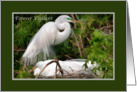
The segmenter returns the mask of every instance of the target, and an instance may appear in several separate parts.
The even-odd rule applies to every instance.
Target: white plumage
[[[68,17],[70,16],[64,15],[62,15],[58,17],[55,21],[56,22],[49,22],[43,25],[40,29],[35,35],[28,46],[24,54],[23,53],[22,61],[26,64],[24,65],[29,64],[30,64],[35,61],[34,59],[38,54],[42,52],[43,54],[44,52],[44,56],[43,59],[46,60],[48,56],[49,57],[50,57],[50,53],[53,55],[51,56],[55,56],[55,54],[51,47],[55,45],[59,44],[66,40],[69,36],[71,32],[71,28],[69,22],[72,22],[72,18]],[[63,30],[63,32],[58,31],[60,30]]]
[[[82,73],[87,74],[91,74],[91,70],[95,67],[99,67],[98,66],[95,62],[95,64],[91,64],[91,62],[90,60],[88,64],[87,65],[88,67],[85,72],[85,67],[84,69],[83,64],[86,62],[82,62],[74,60],[69,60],[63,61],[59,60],[59,62],[63,70],[64,69],[65,70],[64,73],[65,76],[67,73],[65,71],[69,72],[71,74],[77,74]],[[53,63],[49,65],[41,74],[43,76],[48,77],[56,75],[55,74],[56,68],[55,70],[56,64],[57,63]],[[45,61],[39,61],[36,65],[36,69],[34,70],[34,74],[35,76],[40,73],[40,72],[46,64],[50,62],[51,61],[53,60],[47,60]],[[60,72],[57,72],[57,74],[60,74]]]
[[[52,76],[56,75],[55,74],[56,63],[53,63],[46,67],[43,72],[42,70],[46,64],[52,61],[53,60],[46,60],[48,56],[49,58],[51,53],[54,58],[55,54],[53,50],[52,51],[52,46],[59,44],[66,40],[69,36],[71,32],[71,27],[69,23],[70,22],[77,21],[73,20],[72,19],[72,18],[66,15],[61,15],[54,21],[56,22],[49,22],[43,25],[40,29],[35,35],[29,44],[25,52],[22,57],[22,61],[26,64],[25,65],[31,64],[36,61],[35,59],[38,54],[42,52],[44,55],[45,56],[41,58],[47,61],[39,61],[36,65],[37,68],[34,70],[34,74],[37,78],[36,74],[37,75],[39,76],[39,74],[46,77]],[[74,73],[75,74],[83,73],[86,74],[91,74],[91,70],[99,65],[95,64],[92,65],[90,61],[88,64],[88,68],[85,72],[85,67],[84,69],[83,64],[86,62],[80,62],[73,60],[69,61],[71,60],[63,61],[59,60],[59,63],[63,70],[64,70],[72,74]],[[58,70],[57,74],[59,75],[60,73]],[[65,75],[68,73],[64,72],[64,76]],[[62,32],[58,31],[60,30],[64,30]],[[41,74],[39,73],[42,72]]]

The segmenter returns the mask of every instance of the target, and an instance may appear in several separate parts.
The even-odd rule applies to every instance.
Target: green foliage
[[[21,71],[21,70],[20,71],[16,71],[16,72],[19,72],[19,74],[16,76],[16,78],[36,78],[29,73],[28,73],[28,71],[26,70],[25,71]],[[14,71],[15,72],[15,71]]]
[[[86,52],[87,57],[87,61],[86,64],[89,60],[93,63],[95,61],[98,63],[96,64],[100,64],[98,65],[100,66],[92,71],[99,70],[100,72],[100,76],[104,78],[112,78],[113,76],[113,56],[112,58],[113,54],[113,34],[109,34],[109,35],[104,34],[101,30],[96,30],[93,32],[93,36],[91,41],[90,42],[90,47],[86,48],[87,50],[87,54]]]
[[[73,14],[76,20],[80,21],[82,23],[79,23],[71,24],[72,30],[70,37],[67,40],[60,44],[54,47],[55,52],[58,59],[63,60],[70,59],[83,58],[87,59],[87,60],[84,65],[86,70],[88,61],[89,60],[91,61],[91,63],[98,62],[96,63],[100,66],[95,68],[90,72],[94,72],[98,70],[100,75],[99,76],[103,78],[113,78],[113,15],[111,14]],[[16,19],[16,16],[23,17],[32,17],[32,19],[30,20],[18,20],[14,19],[14,66],[14,70],[19,71],[21,72],[17,75],[14,77],[21,78],[33,78],[33,76],[28,73],[26,72],[28,71],[23,72],[21,68],[21,66],[16,60],[20,61],[22,56],[24,52],[23,49],[26,49],[29,43],[32,38],[42,26],[46,23],[50,21],[54,21],[60,14],[39,14],[41,15],[35,14],[20,14],[16,15],[15,16]],[[53,18],[50,20],[38,19],[41,18],[48,18],[51,17]]]
[[[113,26],[112,28],[108,28],[113,25],[112,19],[112,15],[81,15],[81,19],[79,20],[83,23],[81,25],[77,24],[78,28],[74,29],[75,34],[78,39],[79,45],[81,41],[82,41],[84,49],[81,48],[81,52],[82,52],[81,58],[87,58],[87,60],[84,65],[86,70],[87,66],[87,64],[89,60],[90,60],[92,64],[96,61],[99,66],[98,68],[95,68],[91,71],[94,72],[98,70],[99,72],[100,77],[105,78],[113,78]],[[81,39],[79,39],[80,37],[78,36],[81,36]],[[86,52],[86,56],[85,54]]]
[[[18,24],[14,26],[14,31],[15,29],[14,34],[14,45],[18,47],[19,48],[26,48],[28,45],[30,41],[35,34],[45,22],[48,22],[44,20],[38,20],[37,18],[42,17],[46,18],[48,16],[46,15],[38,15],[34,17],[36,18],[35,19],[31,20],[18,21],[20,22]]]

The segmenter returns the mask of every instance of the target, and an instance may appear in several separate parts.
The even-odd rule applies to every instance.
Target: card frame
[[[21,12],[39,11],[43,11],[41,12],[45,11],[42,9],[43,7],[40,7],[41,10],[37,9],[34,7],[29,7],[29,4],[32,4],[32,2],[28,1],[24,2],[14,2],[2,1],[2,13],[1,17],[2,16],[1,20],[2,24],[1,32],[3,35],[1,35],[2,39],[2,55],[2,59],[1,60],[6,62],[1,62],[2,67],[1,65],[2,72],[1,70],[2,76],[1,75],[2,81],[2,90],[9,91],[11,90],[16,91],[20,90],[25,91],[25,90],[30,91],[40,91],[44,90],[51,91],[66,91],[64,90],[71,91],[95,91],[103,91],[101,90],[108,91],[112,91],[110,90],[117,91],[126,91],[126,54],[124,54],[125,52],[126,45],[121,45],[118,50],[122,51],[120,53],[116,52],[116,59],[119,55],[122,56],[120,59],[116,61],[124,65],[121,67],[116,62],[116,76],[115,80],[107,80],[109,81],[104,80],[96,81],[98,80],[86,81],[73,81],[75,80],[67,81],[59,81],[59,80],[55,82],[54,81],[36,81],[38,82],[30,81],[26,81],[28,80],[23,81],[15,80],[10,80],[13,78],[5,76],[8,72],[9,76],[11,76],[11,71],[10,69],[12,69],[11,64],[12,63],[6,64],[6,63],[11,61],[12,59],[12,50],[11,45],[12,43],[10,38],[12,37],[11,32],[6,30],[11,30],[12,28],[11,23],[12,25],[12,12],[16,12],[23,11]],[[119,5],[124,7],[119,7],[121,9],[116,10],[118,8],[115,9],[116,19],[116,28],[114,29],[122,30],[126,30],[126,3],[125,1],[103,1],[99,2],[95,1],[90,1],[85,2],[80,2],[83,3],[81,4],[86,3],[86,5],[94,5],[85,8],[88,9],[88,13],[90,11],[94,12],[95,10],[97,11],[101,11],[104,9],[101,9],[102,3],[107,5],[109,3],[107,2],[111,3],[111,6],[109,4],[109,7],[112,7],[115,5],[119,6],[118,2],[119,3],[121,4]],[[118,34],[119,32],[122,36],[122,38],[120,39],[115,38],[121,42],[119,42],[116,41],[116,46],[114,47],[118,48],[117,44],[120,45],[120,43],[126,44],[126,39],[125,32],[122,33],[117,31],[116,34],[116,36],[120,34]],[[55,5],[55,2],[47,2],[47,6],[45,6],[44,9],[48,8],[49,6],[50,5],[54,3]],[[40,1],[42,2],[33,2],[33,6],[34,5],[38,4],[39,5],[45,3],[45,2]],[[66,9],[65,11],[69,11],[71,10],[71,12],[75,10],[76,11],[74,8],[74,4],[73,5],[72,3],[73,8],[69,9]],[[112,8],[112,10],[109,8],[108,9],[104,7],[105,8],[107,12],[114,12]],[[38,89],[34,84],[34,83],[38,84],[40,83],[41,85]],[[45,82],[49,83],[48,84],[46,89],[44,89],[44,86]],[[123,25],[121,24],[121,20],[119,23],[117,22],[119,18],[121,18]],[[71,4],[70,2],[63,2],[67,5],[66,6],[64,6],[68,8],[67,3]],[[92,7],[96,5],[100,5],[100,9],[98,6],[98,8]],[[78,84],[91,84],[89,85],[85,85],[84,87],[81,85]],[[49,12],[54,11],[50,9],[46,12]],[[63,86],[64,88],[62,89],[59,87],[60,85]],[[11,7],[14,5],[18,6],[18,8],[14,7]],[[54,85],[54,86],[56,87],[53,89],[50,87]],[[120,27],[117,23],[122,25],[121,29]],[[33,85],[33,87],[28,87],[29,85]],[[70,86],[70,88],[69,89],[65,86]],[[73,1],[73,3],[77,4],[76,3],[78,2]],[[26,6],[25,8],[21,5],[25,5]],[[59,8],[59,9],[64,11],[64,10],[64,9]],[[123,13],[118,12],[121,11],[122,11],[123,8]],[[97,86],[101,87],[98,90]],[[4,58],[7,56],[9,56],[9,58]],[[77,10],[78,12],[78,10],[79,6],[78,5]],[[85,9],[81,9],[82,12]],[[121,14],[123,16],[117,16]],[[5,50],[4,52],[4,48],[8,48]],[[5,26],[6,22],[7,24],[5,28]],[[118,78],[118,75],[122,75],[120,76]],[[73,87],[77,85],[79,86],[75,87]],[[7,32],[10,34],[6,34]],[[6,35],[5,37],[4,35],[5,33]],[[59,85],[58,86],[58,83],[61,84]],[[63,85],[64,83],[67,85]],[[9,69],[6,68],[7,66]],[[6,65],[6,67],[3,66]],[[86,9],[85,12],[87,11]],[[118,71],[119,68],[119,73]],[[22,88],[24,88],[25,86],[25,89]],[[20,10],[19,8],[20,6]],[[8,90],[7,88],[8,86]]]

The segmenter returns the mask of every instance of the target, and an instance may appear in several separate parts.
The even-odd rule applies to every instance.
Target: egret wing
[[[22,61],[26,64],[31,64],[31,63],[36,61],[36,58],[35,58],[38,54],[42,52],[44,57],[41,57],[41,59],[45,59],[46,60],[49,55],[51,50],[51,46],[52,46],[55,40],[56,36],[58,30],[54,22],[49,22],[47,23],[40,28],[40,29],[35,35],[29,44],[24,54],[23,53]]]

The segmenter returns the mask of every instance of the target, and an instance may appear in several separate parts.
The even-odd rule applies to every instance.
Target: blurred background
[[[83,23],[80,24],[76,23],[75,24],[71,24],[72,31],[70,36],[67,40],[60,44],[55,46],[54,48],[56,55],[59,60],[78,59],[87,59],[84,65],[86,70],[88,61],[90,60],[92,61],[91,63],[93,64],[95,60],[99,65],[99,68],[95,68],[90,72],[96,72],[94,71],[99,70],[101,79],[102,78],[113,78],[113,14],[65,14],[68,15],[74,19],[79,21]],[[21,58],[28,45],[32,38],[39,30],[44,24],[50,21],[55,21],[55,19],[59,16],[64,14],[14,14],[14,77],[17,78],[33,78],[35,77],[31,74],[26,71],[28,70],[23,71],[22,68],[23,64],[21,62]],[[28,69],[32,69],[32,66],[29,66]]]

